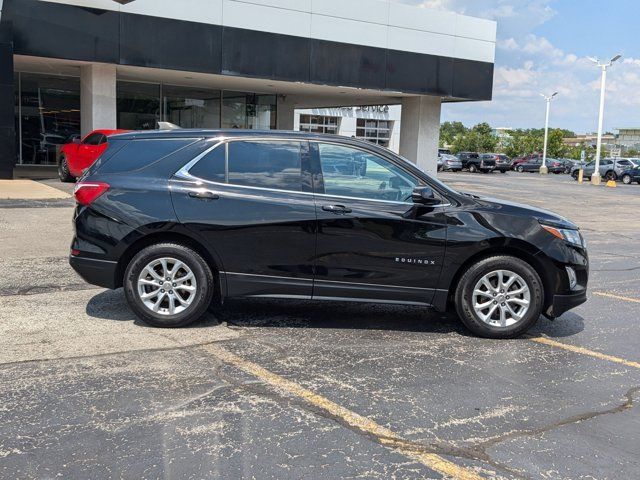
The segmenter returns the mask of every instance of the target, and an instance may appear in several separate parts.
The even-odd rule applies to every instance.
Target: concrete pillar
[[[431,175],[435,176],[437,171],[437,153],[440,129],[441,99],[433,96],[403,97],[402,104],[400,140],[400,154],[415,163],[422,170]]]
[[[290,95],[277,95],[277,120],[276,122],[278,130],[294,130],[295,105],[294,98]]]
[[[91,64],[81,67],[81,132],[83,136],[95,129],[117,129],[116,84],[116,65]]]

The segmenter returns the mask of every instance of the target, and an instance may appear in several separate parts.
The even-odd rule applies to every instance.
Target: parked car
[[[619,177],[624,184],[639,183],[640,185],[640,166],[635,166],[637,167],[632,168],[621,173],[620,177]]]
[[[495,166],[495,160],[487,159],[481,159],[479,154],[475,152],[459,152],[457,156],[461,162],[463,169],[468,169],[470,173],[475,173],[479,171],[484,173],[488,173],[494,170]]]
[[[194,321],[228,297],[248,297],[396,303],[430,306],[441,312],[454,305],[463,323],[476,334],[493,338],[508,338],[523,334],[543,314],[551,319],[586,301],[588,262],[586,246],[577,226],[560,216],[536,208],[457,192],[387,149],[355,139],[309,133],[275,131],[265,132],[234,130],[173,130],[140,132],[113,137],[106,152],[90,168],[76,187],[75,235],[71,245],[70,264],[87,282],[107,288],[123,287],[127,301],[137,316],[155,327],[181,327]]]
[[[518,164],[515,168],[518,172],[538,172],[542,166],[542,158],[535,158],[526,162],[522,162]],[[564,172],[564,165],[554,159],[547,158],[545,162],[549,173],[559,174]]]
[[[105,150],[108,146],[108,138],[113,135],[128,132],[127,130],[113,130],[102,129],[92,131],[83,138],[73,137],[72,142],[62,145],[58,159],[58,175],[61,181],[66,182],[72,182],[82,175],[83,171],[91,165]]]
[[[562,164],[564,168],[563,173],[568,174],[569,174],[574,166],[579,163],[579,161],[570,159],[563,158],[561,159],[555,159],[556,161],[561,163]]]
[[[480,155],[481,160],[493,160],[495,163],[495,169],[503,173],[511,169],[511,159],[507,156],[503,154],[485,153]]]
[[[455,155],[447,154],[443,154],[438,156],[438,170],[452,171],[456,172],[462,170],[462,163]]]
[[[542,158],[542,154],[531,154],[524,156],[516,157],[512,160],[511,164],[513,170],[516,170],[517,165],[521,164],[519,163],[524,163],[534,159]]]
[[[631,159],[621,158],[604,158],[600,160],[599,170],[601,177],[607,180],[617,180],[622,173],[627,170],[635,167],[635,163]],[[595,170],[595,161],[587,163],[584,167],[584,178],[591,178]],[[580,166],[575,166],[571,173],[572,177],[577,180]]]

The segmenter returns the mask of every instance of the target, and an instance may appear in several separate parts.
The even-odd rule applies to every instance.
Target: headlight
[[[542,228],[553,235],[574,245],[586,248],[586,242],[578,230],[568,229],[563,229],[541,224]]]

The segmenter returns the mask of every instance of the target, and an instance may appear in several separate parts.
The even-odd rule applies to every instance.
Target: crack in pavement
[[[87,283],[79,283],[73,284],[61,285],[57,284],[35,285],[16,289],[4,288],[0,289],[0,296],[19,296],[34,295],[46,293],[52,293],[68,291],[100,290],[100,287],[94,286]]]
[[[581,423],[601,416],[617,414],[630,409],[634,407],[634,397],[640,390],[640,385],[629,389],[624,395],[625,401],[614,407],[603,410],[587,412],[571,416],[566,418],[534,429],[515,431],[480,442],[474,444],[469,447],[469,450],[480,456],[488,455],[486,450],[500,443],[520,437],[534,437],[564,426]]]

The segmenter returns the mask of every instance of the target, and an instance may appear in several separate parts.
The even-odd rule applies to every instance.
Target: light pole
[[[598,128],[597,141],[597,148],[596,152],[595,169],[591,177],[591,183],[598,186],[601,182],[600,169],[599,171],[601,154],[602,132],[603,124],[606,78],[606,74],[607,68],[611,66],[616,61],[622,56],[618,54],[605,63],[600,63],[597,58],[588,58],[593,62],[602,70],[601,85],[600,103],[599,112]]]
[[[550,107],[551,100],[559,93],[555,91],[552,95],[548,96],[540,94],[546,101],[546,111],[545,126],[544,137],[543,156],[542,165],[539,171],[542,174],[548,174],[548,169],[546,165],[547,151],[548,135],[548,131]]]

